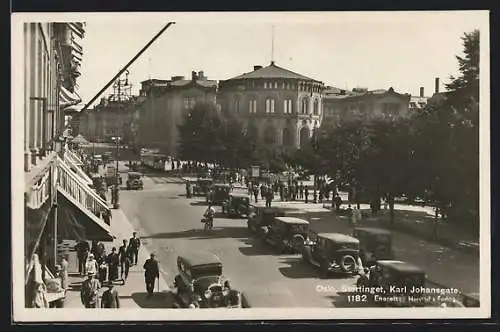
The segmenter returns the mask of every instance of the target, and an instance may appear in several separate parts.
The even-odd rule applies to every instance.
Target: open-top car
[[[285,211],[277,207],[267,207],[263,205],[255,204],[250,207],[251,212],[249,213],[247,222],[248,228],[252,233],[262,235],[265,230],[273,223],[275,217],[285,217]]]
[[[230,184],[218,183],[217,184],[213,184],[210,188],[207,194],[206,199],[209,204],[216,205],[222,205],[223,202],[228,200],[229,198],[229,194],[231,190]]]
[[[430,302],[424,297],[426,292],[414,292],[415,289],[425,288],[426,282],[426,276],[425,271],[418,267],[406,262],[394,260],[379,260],[364,273],[360,277],[357,282],[357,287],[370,287],[381,288],[376,294],[370,294],[362,293],[366,296],[371,295],[368,299],[379,305],[386,306],[424,306]]]
[[[235,216],[239,217],[244,216],[248,216],[249,211],[250,197],[248,194],[242,193],[233,192],[229,194],[229,199],[222,203],[222,213],[231,216]]]
[[[262,229],[262,234],[263,240],[277,248],[280,253],[300,253],[302,249],[309,227],[309,222],[303,219],[292,217],[275,217],[272,223],[268,226],[264,226]]]
[[[174,278],[174,290],[175,300],[173,306],[176,308],[241,308],[241,295],[239,291],[231,289],[228,280],[224,281],[222,274],[223,264],[216,255],[206,252],[196,252],[177,257],[178,274]]]
[[[357,238],[360,242],[360,255],[363,265],[371,265],[378,260],[390,260],[394,258],[394,256],[391,245],[392,243],[392,233],[387,230],[379,228],[361,227],[356,227],[353,232],[353,236]]]
[[[142,174],[138,172],[128,172],[126,184],[126,188],[129,190],[142,190],[143,188],[143,181],[141,180]]]
[[[203,196],[207,195],[210,189],[213,184],[213,180],[210,178],[198,178],[192,187],[192,191],[194,196]]]
[[[344,234],[336,233],[318,233],[310,232],[305,242],[302,252],[303,260],[310,264],[319,268],[324,278],[331,274],[356,275],[359,269],[359,240],[353,237]]]

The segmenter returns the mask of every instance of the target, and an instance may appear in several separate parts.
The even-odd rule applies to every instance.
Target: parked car
[[[380,290],[374,294],[366,293],[362,293],[365,298],[374,304],[384,306],[411,306],[425,306],[429,304],[424,293],[418,293],[412,292],[413,288],[425,287],[426,279],[426,275],[423,269],[406,262],[394,260],[378,260],[375,265],[369,268],[367,273],[363,273],[357,281],[357,287],[371,287],[380,288]]]
[[[242,216],[248,216],[249,210],[250,198],[248,194],[240,193],[229,193],[229,199],[222,203],[222,213],[231,216],[241,217]]]
[[[229,194],[231,189],[229,184],[213,184],[207,194],[206,198],[207,202],[213,205],[222,205],[223,202],[229,199]]]
[[[265,242],[272,245],[277,248],[280,253],[300,253],[302,249],[309,227],[309,222],[303,219],[292,217],[275,217],[272,223],[268,226],[264,226],[262,229],[262,237]]]
[[[327,277],[332,274],[357,275],[359,268],[359,240],[353,237],[344,234],[336,233],[320,233],[310,232],[308,236],[302,251],[302,257],[305,262],[319,268],[323,276]]]
[[[390,260],[394,258],[394,254],[392,250],[392,233],[387,230],[379,228],[361,227],[356,227],[353,232],[353,236],[360,241],[360,255],[363,265],[372,265],[378,260]]]
[[[222,275],[223,267],[222,263],[217,256],[207,252],[196,252],[177,257],[178,274],[174,277],[174,308],[218,308],[222,307],[231,308],[241,308],[241,295],[239,291],[231,289],[230,285],[224,281]]]
[[[210,178],[198,178],[194,184],[192,188],[194,197],[195,196],[204,196],[208,194],[210,188],[213,184],[213,180]]]
[[[252,233],[256,234],[263,235],[264,229],[273,223],[275,217],[285,217],[285,211],[277,207],[266,207],[263,205],[256,204],[249,207],[251,211],[249,214],[247,224],[248,228]]]
[[[126,186],[127,190],[142,190],[143,188],[143,181],[141,180],[142,174],[137,172],[128,172],[128,178],[127,176]]]

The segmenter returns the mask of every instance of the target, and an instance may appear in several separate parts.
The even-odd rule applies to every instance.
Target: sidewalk
[[[144,271],[142,267],[146,259],[150,258],[150,252],[142,245],[138,257],[138,265],[130,267],[129,275],[125,285],[121,285],[119,281],[115,283],[115,288],[118,292],[120,297],[120,304],[122,308],[160,308],[169,306],[165,294],[169,291],[169,287],[166,282],[161,271],[159,282],[159,290],[161,294],[157,294],[152,298],[148,299],[145,287],[144,278]],[[112,210],[111,231],[116,238],[113,242],[103,242],[106,248],[106,252],[110,254],[112,247],[120,247],[124,238],[128,240],[132,235],[133,228],[121,209]],[[83,308],[80,298],[80,290],[81,284],[84,279],[78,275],[78,269],[76,253],[71,250],[69,260],[69,279],[70,287],[67,292],[65,303],[65,308]],[[158,279],[154,289],[156,293],[158,289]],[[106,287],[101,290],[106,290]]]
[[[392,247],[395,255],[395,259],[405,261],[424,269],[430,282],[439,285],[457,288],[464,294],[479,293],[479,259],[478,255],[474,255],[435,244],[417,237],[396,231],[392,231]],[[332,231],[347,234],[352,234],[352,228],[349,224],[348,218],[344,216],[336,216],[333,214],[317,222],[312,221],[311,226],[315,231],[322,232]],[[364,220],[360,226],[373,227],[368,220]]]

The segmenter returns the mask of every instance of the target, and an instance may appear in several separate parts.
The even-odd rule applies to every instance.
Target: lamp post
[[[118,136],[116,137],[112,137],[112,139],[116,144],[116,171],[115,169],[116,175],[115,177],[116,181],[115,186],[112,190],[112,198],[113,206],[116,210],[119,206],[119,198],[118,187],[121,179],[119,173],[119,148],[121,139],[122,138]]]

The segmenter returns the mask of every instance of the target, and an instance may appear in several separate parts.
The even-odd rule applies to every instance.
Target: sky
[[[140,82],[150,78],[169,79],[173,76],[191,76],[191,70],[202,70],[209,79],[224,80],[253,70],[254,65],[269,65],[272,58],[277,65],[323,82],[327,85],[350,89],[357,87],[372,89],[387,89],[392,86],[397,92],[418,95],[420,86],[425,87],[425,94],[431,96],[434,90],[434,77],[440,77],[442,90],[449,77],[458,73],[458,64],[455,56],[462,53],[462,34],[477,29],[487,32],[488,12],[401,12],[299,13],[245,13],[231,14],[209,13],[174,14],[170,13],[144,14],[100,14],[86,16],[76,15],[68,18],[86,20],[86,33],[82,43],[84,54],[78,92],[86,104],[168,21],[176,21],[129,69],[129,80],[133,85],[133,93],[137,94],[140,88]],[[274,29],[274,54],[272,50],[273,25]],[[104,95],[112,92],[111,87]]]

